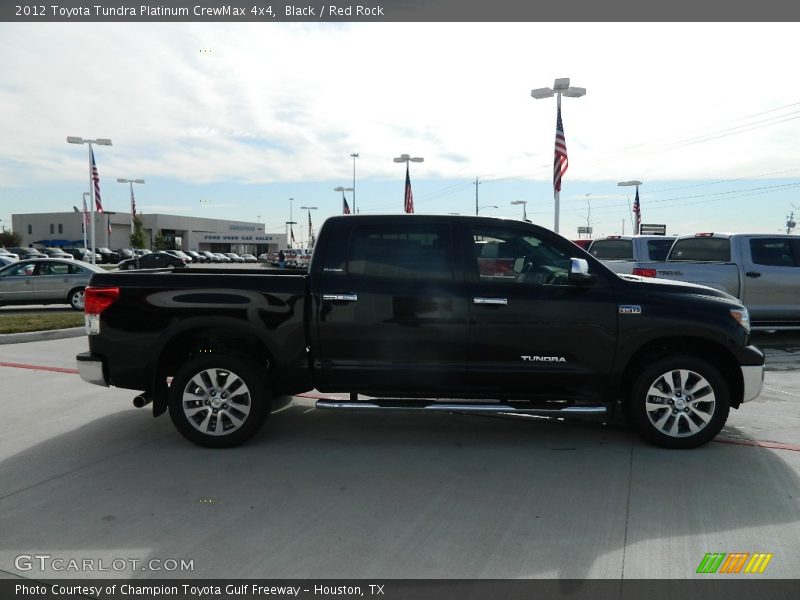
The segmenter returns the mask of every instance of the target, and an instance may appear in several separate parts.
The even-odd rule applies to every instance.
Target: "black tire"
[[[84,290],[83,286],[78,288],[75,288],[69,291],[67,298],[72,309],[83,312],[84,310]]]
[[[190,359],[176,372],[169,391],[169,412],[174,425],[185,438],[199,445],[214,448],[234,447],[251,438],[259,429],[270,412],[270,394],[265,382],[251,363],[236,356],[214,354]]]
[[[730,408],[730,392],[728,384],[717,368],[700,358],[689,355],[662,358],[642,369],[633,384],[627,407],[631,423],[639,435],[651,443],[665,448],[686,449],[701,446],[715,437],[727,421]]]

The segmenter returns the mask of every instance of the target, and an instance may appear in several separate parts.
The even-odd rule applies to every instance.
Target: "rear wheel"
[[[191,441],[202,446],[218,448],[237,446],[255,434],[268,414],[270,398],[267,387],[253,365],[242,358],[226,355],[192,358],[177,371],[170,387],[169,410],[171,419],[182,435]]]
[[[692,356],[675,356],[661,359],[642,370],[634,383],[629,401],[629,413],[634,427],[641,436],[653,444],[668,448],[693,448],[706,443],[715,437],[723,427],[728,417],[730,405],[730,393],[728,385],[716,367],[699,358]]]
[[[84,311],[84,288],[77,288],[70,291],[68,295],[68,299],[71,307],[75,310],[80,311]]]

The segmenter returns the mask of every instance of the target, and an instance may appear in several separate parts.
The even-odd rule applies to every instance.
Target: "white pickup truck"
[[[623,236],[615,235],[594,239],[587,251],[614,272],[619,273],[631,274],[636,263],[643,262],[663,262],[666,258],[676,236],[641,235],[631,236]]]
[[[800,329],[800,236],[780,234],[699,233],[691,236],[681,236],[674,242],[665,262],[640,262],[635,264],[632,273],[641,276],[684,281],[708,286],[726,292],[742,301],[749,310],[754,329]]]

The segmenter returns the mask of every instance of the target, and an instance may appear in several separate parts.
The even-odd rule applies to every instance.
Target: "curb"
[[[72,328],[8,334],[0,334],[0,345],[30,342],[62,339],[80,337],[86,335],[84,327],[75,327]]]

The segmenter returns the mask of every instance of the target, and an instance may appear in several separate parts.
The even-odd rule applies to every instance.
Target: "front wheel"
[[[628,407],[632,423],[639,434],[648,441],[659,446],[669,448],[693,448],[705,444],[717,435],[726,422],[730,407],[730,393],[728,385],[718,369],[700,358],[692,356],[677,356],[660,359],[641,371],[633,384]]]
[[[236,446],[253,436],[258,430],[269,412],[269,393],[264,381],[258,374],[252,364],[238,357],[214,354],[191,359],[183,365],[174,376],[169,393],[169,413],[174,424],[183,436],[201,446],[217,448]]]

